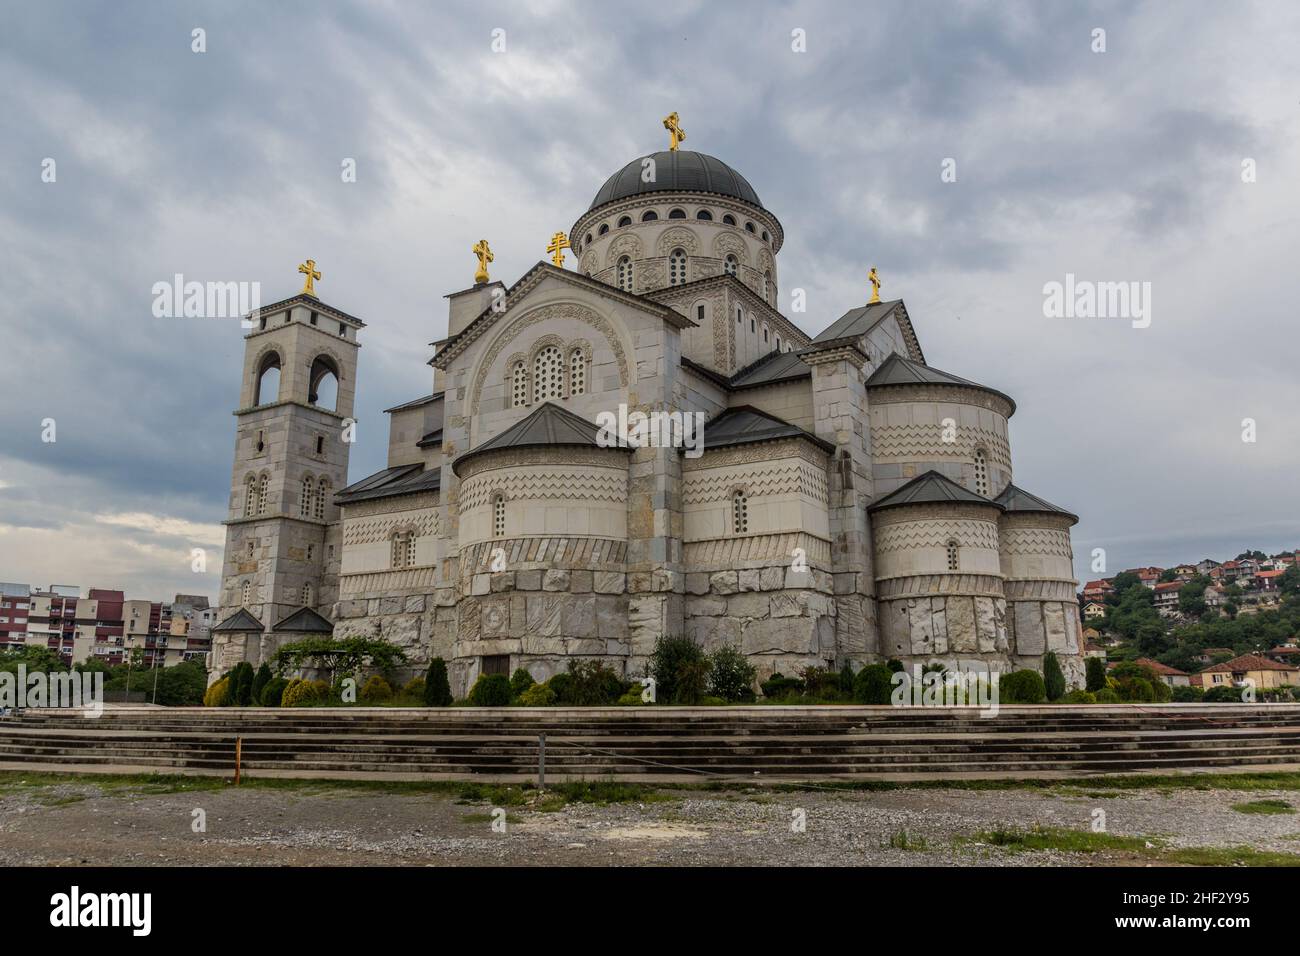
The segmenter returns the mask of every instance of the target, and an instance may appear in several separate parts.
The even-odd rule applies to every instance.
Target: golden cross
[[[870,270],[868,277],[869,282],[872,286],[872,295],[868,304],[875,304],[880,303],[879,291],[882,283],[874,266]]]
[[[670,151],[676,151],[681,143],[685,140],[686,136],[684,129],[680,127],[678,113],[674,111],[664,118],[663,123],[664,128],[670,132]]]
[[[552,260],[557,267],[563,268],[564,262],[564,254],[563,250],[571,248],[570,243],[563,232],[556,232],[546,250],[548,253],[552,253]]]
[[[309,259],[304,263],[299,265],[298,271],[306,276],[304,286],[300,294],[304,294],[316,297],[313,282],[322,278],[321,273],[315,269],[315,260]]]
[[[486,264],[495,261],[486,239],[482,239],[470,249],[478,257],[478,267],[474,279],[476,284],[483,284],[489,281],[489,276]]]

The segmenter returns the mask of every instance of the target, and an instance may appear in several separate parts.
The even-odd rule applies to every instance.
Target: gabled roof
[[[323,302],[314,296],[301,292],[293,296],[267,305],[262,305],[249,314],[250,317],[273,313],[293,305],[304,305],[314,311],[345,320],[360,328],[364,328],[366,324],[359,318],[351,315]]]
[[[311,608],[304,606],[293,612],[274,625],[271,631],[278,632],[321,633],[331,634],[333,630],[333,623]]]
[[[834,452],[834,445],[798,427],[750,406],[739,406],[725,410],[704,426],[703,442],[705,450],[792,437],[804,438],[828,452]]]
[[[338,504],[345,505],[359,501],[438,490],[440,486],[441,472],[439,468],[425,470],[423,464],[416,463],[387,468],[350,485],[339,491],[333,499]]]
[[[825,342],[847,337],[859,337],[865,334],[880,322],[887,318],[903,300],[899,299],[872,304],[868,304],[850,310],[812,339],[814,343]]]
[[[931,470],[915,478],[893,492],[868,507],[868,511],[875,511],[905,505],[936,503],[971,503],[1002,510],[1002,506],[994,501],[969,491],[937,471]]]
[[[1185,672],[1149,658],[1137,658],[1134,663],[1148,667],[1161,676],[1190,676]]]
[[[263,624],[247,610],[242,607],[225,620],[211,628],[212,631],[229,632],[263,632]]]
[[[1011,405],[1008,417],[1016,411],[1015,401],[1002,392],[906,358],[898,353],[892,353],[866,381],[867,388],[901,385],[925,384],[959,386],[983,391],[1000,397]]]
[[[1212,673],[1219,672],[1236,673],[1249,671],[1278,670],[1295,670],[1294,665],[1285,665],[1256,654],[1245,654],[1219,664],[1212,665],[1204,669],[1201,673]]]
[[[1072,523],[1078,523],[1078,517],[1062,508],[1027,492],[1009,483],[995,499],[998,504],[1002,505],[1005,511],[1011,513],[1041,513],[1058,514],[1071,519]]]
[[[383,410],[385,414],[409,409],[427,404],[444,399],[445,395],[445,391],[440,391]]]
[[[536,410],[504,431],[459,457],[453,465],[453,470],[458,476],[460,467],[471,458],[490,451],[542,446],[549,447],[578,446],[583,447],[608,447],[624,451],[632,449],[615,446],[603,446],[597,441],[601,431],[599,426],[560,406],[548,401],[539,406]]]
[[[784,352],[773,351],[763,358],[738,372],[731,379],[729,384],[732,389],[739,389],[777,383],[811,376],[811,368],[794,351]]]

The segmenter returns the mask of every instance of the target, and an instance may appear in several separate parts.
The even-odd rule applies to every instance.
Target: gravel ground
[[[1156,837],[1175,847],[1245,847],[1300,854],[1300,814],[1250,815],[1234,811],[1231,804],[1273,798],[1300,805],[1300,796],[1291,791],[1155,790],[1134,791],[909,789],[879,792],[719,793],[664,791],[665,800],[609,805],[572,804],[553,812],[508,807],[504,833],[493,832],[489,803],[467,803],[443,793],[403,794],[321,788],[315,790],[225,789],[179,793],[151,793],[145,786],[110,789],[81,782],[0,790],[0,865],[610,865],[1143,865],[1151,861],[1138,852],[1114,851],[1087,854],[1054,850],[1018,852],[968,842],[977,832],[997,828],[1055,827],[1088,831],[1096,809],[1104,810],[1107,833],[1118,836]],[[903,831],[920,849],[891,847]],[[195,810],[204,811],[207,832],[194,832]],[[806,830],[794,832],[795,811],[802,811]]]

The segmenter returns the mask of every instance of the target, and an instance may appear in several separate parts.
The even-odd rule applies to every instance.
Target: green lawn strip
[[[1135,855],[1153,863],[1201,866],[1300,866],[1300,855],[1260,850],[1246,846],[1218,847],[1170,847],[1165,840],[1156,837],[1126,836],[1060,828],[1042,828],[1022,829],[1010,828],[980,831],[968,837],[956,838],[953,845],[977,848],[993,848],[1012,853],[1052,850],[1075,853],[1121,853]]]
[[[1288,801],[1277,799],[1265,799],[1233,804],[1232,810],[1246,814],[1292,814],[1296,811]]]

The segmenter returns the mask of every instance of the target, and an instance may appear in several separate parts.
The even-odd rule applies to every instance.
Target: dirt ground
[[[571,803],[550,811],[521,805],[502,808],[449,793],[402,793],[338,789],[327,783],[285,790],[245,786],[178,792],[146,784],[99,785],[84,776],[68,782],[29,784],[17,779],[0,789],[0,865],[653,865],[1100,865],[1152,863],[1146,849],[1242,847],[1285,854],[1300,853],[1300,815],[1291,812],[1247,813],[1232,807],[1246,801],[1277,800],[1300,806],[1295,791],[1157,790],[1136,791],[904,789],[880,792],[710,792],[666,789],[641,801],[609,804]],[[1105,845],[1084,853],[1067,844],[1031,849],[993,845],[989,831],[1046,828],[1051,832],[1092,832],[1097,811],[1104,811],[1104,838],[1139,838],[1124,847]]]

